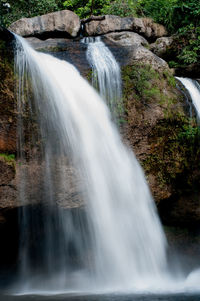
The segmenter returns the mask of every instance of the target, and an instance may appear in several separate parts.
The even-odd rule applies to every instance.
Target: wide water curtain
[[[106,289],[145,288],[155,286],[168,274],[165,247],[165,238],[142,170],[132,152],[123,145],[116,128],[111,121],[111,115],[105,103],[96,92],[71,64],[46,54],[36,52],[21,38],[16,35],[16,68],[18,88],[19,132],[19,151],[22,162],[21,167],[20,198],[23,203],[27,202],[32,205],[24,206],[21,225],[22,241],[21,247],[23,251],[21,270],[22,278],[27,280],[29,287],[39,288],[41,284],[40,277],[45,274],[46,286],[50,289],[60,288],[67,289],[86,289],[96,288]],[[73,182],[76,186],[79,196],[84,204],[83,210],[79,209],[76,203],[69,194]],[[31,245],[35,239],[34,235],[39,235],[41,239],[33,257]],[[39,215],[34,209],[34,203],[40,204]],[[31,132],[31,141],[26,141],[28,136],[27,130],[30,126]],[[27,118],[26,109],[30,114]]]

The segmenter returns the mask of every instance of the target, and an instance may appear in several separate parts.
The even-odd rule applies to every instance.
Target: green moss
[[[14,169],[15,171],[16,163],[15,155],[13,154],[0,153],[0,159],[1,157],[4,161],[5,162],[10,166],[12,166]]]
[[[92,83],[92,69],[90,69],[86,75],[86,79],[87,79],[89,83]]]
[[[170,87],[174,88],[176,85],[175,79],[169,70],[165,70],[162,74],[156,71],[149,65],[137,64],[131,66],[127,66],[122,68],[123,89],[125,102],[131,96],[137,101],[141,102],[145,104],[149,104],[156,101],[158,103],[166,110],[167,115],[170,107],[178,101],[175,96],[172,92],[172,96],[168,95],[170,94],[165,92],[167,84],[169,89]]]
[[[133,64],[135,65],[123,67],[122,72],[122,78],[124,85],[124,92],[125,98],[130,92],[134,92],[134,94],[140,98],[141,98],[145,99],[145,95],[147,95],[147,99],[149,98],[147,94],[147,93],[151,88],[151,79],[153,79],[157,78],[157,74],[156,74],[155,70],[152,69],[150,65],[147,65],[143,66],[140,64]]]
[[[172,73],[167,70],[164,70],[163,74],[167,80],[169,85],[172,87],[176,87],[176,80],[173,75]]]
[[[149,66],[145,66],[138,64],[133,64],[135,65],[123,67],[122,72],[124,91],[124,105],[128,109],[127,118],[129,125],[128,139],[138,148],[141,140],[141,148],[143,142],[148,145],[148,149],[147,153],[141,155],[141,163],[147,176],[151,174],[155,176],[156,182],[159,186],[160,190],[164,189],[171,192],[176,195],[198,191],[200,179],[200,131],[195,119],[190,119],[184,111],[185,102],[183,97],[176,88],[176,83],[172,73],[168,70],[158,73]],[[135,128],[138,136],[134,137]],[[144,133],[139,134],[140,127]],[[154,108],[156,108],[154,120]]]
[[[199,189],[200,173],[200,130],[196,123],[196,121],[192,119],[191,120],[177,115],[172,118],[168,118],[161,121],[156,126],[154,130],[151,134],[149,140],[151,147],[151,151],[150,153],[143,162],[143,166],[147,173],[151,173],[157,176],[161,187],[169,183],[176,194],[182,194],[183,192],[196,191]]]
[[[0,153],[0,157],[4,158],[7,162],[11,162],[15,161],[15,155],[14,154],[10,154]]]

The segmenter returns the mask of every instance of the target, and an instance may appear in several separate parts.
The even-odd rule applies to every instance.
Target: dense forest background
[[[59,10],[66,9],[72,10],[82,18],[86,18],[92,15],[101,15],[108,14],[117,15],[123,17],[129,16],[138,17],[151,17],[154,21],[165,25],[168,31],[169,35],[173,35],[177,41],[175,49],[172,50],[173,55],[176,59],[170,61],[171,67],[176,67],[180,65],[185,65],[197,63],[200,58],[200,4],[199,0],[114,0],[116,1],[108,0],[31,0],[0,0],[0,25],[7,26],[13,22],[23,17],[31,17]]]

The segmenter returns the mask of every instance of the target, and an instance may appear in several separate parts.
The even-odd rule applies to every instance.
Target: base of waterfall
[[[57,292],[50,294],[48,292],[42,293],[33,292],[28,295],[27,294],[21,295],[12,295],[8,294],[2,295],[0,293],[0,297],[2,301],[9,301],[13,300],[24,301],[34,300],[41,301],[54,301],[63,300],[68,301],[66,300],[75,301],[148,301],[192,301],[196,301],[200,300],[200,294],[192,292],[185,292],[173,293],[169,292],[165,293],[155,293],[149,292],[142,293],[138,292],[134,293],[128,292],[124,293],[120,292],[111,293],[107,292],[106,293],[98,292],[92,292],[88,293],[84,292],[67,292],[69,293],[63,292],[57,293]]]
[[[200,289],[199,285],[200,277],[200,268],[191,272],[186,278],[180,277],[164,277],[161,279],[154,279],[153,274],[151,279],[139,279],[126,285],[121,286],[118,284],[110,283],[107,285],[104,283],[95,283],[95,279],[91,279],[85,274],[77,273],[73,273],[65,284],[65,286],[61,279],[63,275],[55,275],[55,277],[51,279],[43,279],[38,277],[25,282],[7,290],[6,294],[18,297],[19,296],[26,296],[32,300],[30,296],[38,296],[35,300],[39,300],[38,297],[41,296],[57,296],[59,300],[63,298],[71,298],[77,300],[83,300],[80,298],[87,296],[91,297],[95,295],[98,298],[94,300],[104,300],[102,296],[106,296],[107,300],[118,300],[119,296],[123,297],[134,296],[134,301],[136,296],[149,296],[150,301],[153,294],[156,301],[157,300],[155,296],[166,296],[170,295],[177,296],[186,294],[188,296],[195,294],[200,297]],[[183,301],[188,299],[179,299]],[[167,301],[169,299],[162,299]],[[123,300],[129,300],[128,298]]]

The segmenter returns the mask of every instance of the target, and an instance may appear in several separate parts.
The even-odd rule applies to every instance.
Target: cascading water
[[[193,104],[197,113],[198,119],[200,119],[200,85],[197,80],[193,80],[189,78],[176,77],[183,85],[189,93]]]
[[[116,129],[112,123],[110,114],[105,104],[95,91],[71,64],[46,54],[35,52],[22,37],[16,36],[16,71],[18,78],[18,103],[19,119],[19,153],[22,161],[21,174],[20,199],[24,202],[37,198],[42,204],[41,217],[34,210],[34,205],[30,215],[25,208],[22,214],[22,241],[21,246],[22,254],[21,275],[22,283],[26,282],[29,290],[33,288],[44,289],[43,279],[45,278],[47,290],[58,288],[69,289],[108,289],[147,288],[160,287],[163,279],[168,274],[165,248],[166,242],[143,172],[132,152],[123,145]],[[68,165],[75,168],[85,204],[85,214],[84,223],[78,216],[75,220],[71,213],[65,214],[55,203],[58,197],[60,187],[68,189]],[[32,113],[31,131],[35,133],[37,145],[31,145],[32,150],[32,159],[40,172],[33,174],[33,170],[27,172],[25,166],[29,165],[26,158],[26,138],[23,128],[27,128],[26,105]],[[32,263],[31,243],[30,234],[37,235],[42,230],[44,238],[42,245],[42,250]],[[30,194],[31,190],[27,188],[33,178],[39,178],[39,195]],[[81,264],[74,268],[69,255],[71,247],[81,260]],[[41,218],[42,225],[37,222]]]
[[[193,105],[196,111],[198,122],[200,119],[200,85],[198,81],[193,79],[180,77],[176,77],[182,84],[188,92],[191,98],[192,102]],[[186,279],[184,286],[188,289],[196,291],[197,289],[199,292],[200,273],[200,268],[198,268],[190,273]]]
[[[92,85],[97,89],[102,97],[107,103],[112,113],[115,118],[119,118],[123,111],[123,105],[121,87],[121,72],[120,67],[109,48],[104,44],[100,37],[87,37],[82,40],[82,42],[87,44],[87,51],[86,56],[88,61],[92,68]]]

